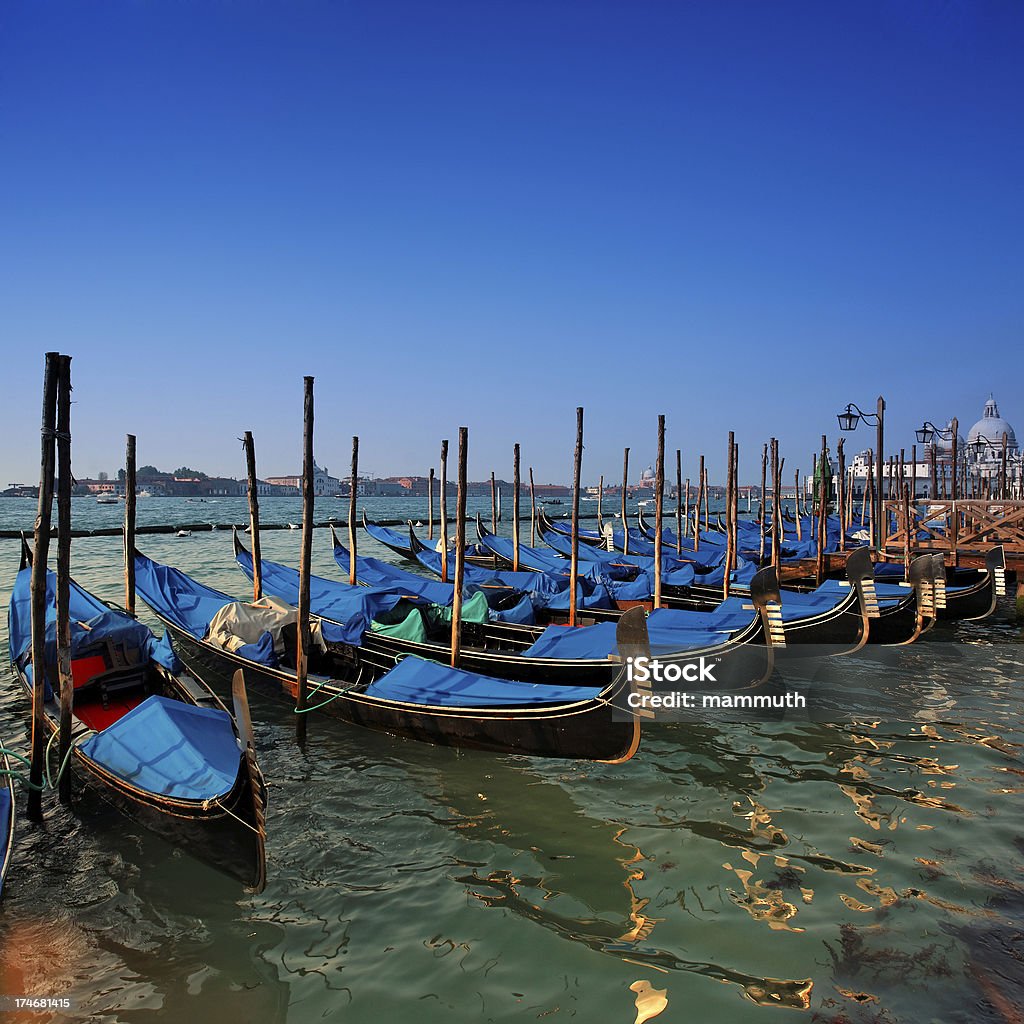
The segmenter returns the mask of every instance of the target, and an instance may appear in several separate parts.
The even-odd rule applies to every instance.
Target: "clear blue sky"
[[[721,478],[728,429],[738,432],[745,480],[758,476],[761,441],[778,434],[789,468],[806,467],[824,429],[834,441],[838,408],[887,395],[889,437],[909,447],[921,418],[975,420],[990,390],[1023,436],[1024,5],[1012,2],[905,0],[886,2],[458,2],[191,0],[80,2],[9,0],[0,10],[0,485],[37,477],[42,352],[54,348],[74,355],[76,475],[117,470],[126,431],[138,433],[140,462],[242,476],[241,432],[254,430],[261,474],[292,472],[300,465],[303,374],[317,376],[317,458],[341,476],[353,434],[360,434],[363,467],[378,474],[427,471],[441,439],[470,426],[471,476],[510,475],[514,440],[540,480],[569,480],[577,404],[587,408],[585,479],[618,475],[627,443],[637,468],[653,459],[657,413],[668,415],[668,448],[682,447],[688,475],[703,450]],[[848,446],[868,447],[874,434],[863,426]]]

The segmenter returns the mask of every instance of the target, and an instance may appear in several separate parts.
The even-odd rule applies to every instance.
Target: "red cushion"
[[[107,670],[106,660],[101,654],[75,659],[71,662],[71,667],[73,682],[76,689],[87,684],[97,675]]]

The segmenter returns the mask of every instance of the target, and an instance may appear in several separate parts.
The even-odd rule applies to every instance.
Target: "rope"
[[[219,808],[225,813],[233,818],[241,824],[253,831],[256,835],[261,835],[261,831],[235,814],[228,808],[221,803],[218,799],[213,799],[213,804]]]
[[[55,777],[52,776],[50,769],[50,756],[53,743],[59,736],[59,730],[55,730],[46,745],[44,759],[45,784],[36,785],[21,772],[11,769],[0,769],[0,777],[9,776],[18,780],[28,789],[38,792],[43,792],[47,789],[53,790],[57,788],[60,781],[69,764],[72,754],[82,740],[96,733],[93,729],[81,734],[76,741],[72,743]],[[31,767],[31,761],[15,751],[0,746],[0,753],[11,757],[25,765]]]

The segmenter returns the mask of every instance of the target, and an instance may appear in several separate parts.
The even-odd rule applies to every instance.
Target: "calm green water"
[[[862,684],[883,673],[909,695],[904,720],[837,725],[792,722],[661,727],[645,735],[639,754],[627,765],[607,766],[455,752],[396,740],[314,716],[305,750],[294,743],[294,716],[284,704],[252,695],[260,759],[272,787],[268,825],[269,885],[255,898],[87,798],[69,812],[50,799],[45,827],[21,823],[17,854],[0,911],[5,992],[73,997],[78,1018],[115,1021],[417,1021],[635,1021],[633,982],[648,981],[669,999],[660,1021],[1009,1021],[1024,1000],[1024,815],[1024,731],[1021,634],[1008,603],[992,620],[946,629],[905,651],[818,666],[827,677]],[[247,585],[232,561],[229,533],[142,538],[142,549],[240,597]],[[74,541],[75,577],[103,598],[120,597],[119,539],[89,538]],[[140,522],[244,518],[242,502],[194,505],[154,499],[140,502]],[[0,690],[0,733],[19,750],[27,745],[25,701],[9,679]],[[294,563],[300,535],[285,530],[264,536],[265,557]],[[0,600],[6,605],[17,562],[17,543],[0,540]],[[76,504],[76,526],[116,525],[122,510]],[[0,528],[31,524],[32,502],[0,502]],[[338,578],[323,530],[313,547],[316,571]],[[297,521],[298,502],[264,503],[266,518]],[[379,514],[426,514],[381,500]],[[344,516],[344,502],[324,502],[316,512]]]

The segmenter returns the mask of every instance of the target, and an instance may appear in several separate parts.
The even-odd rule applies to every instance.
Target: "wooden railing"
[[[910,545],[914,550],[961,551],[984,551],[1000,543],[1009,552],[1024,554],[1024,501],[960,500],[919,503],[909,505]],[[888,500],[884,502],[885,518],[888,529],[883,546],[888,550],[899,551],[907,548],[907,509],[902,501]]]

